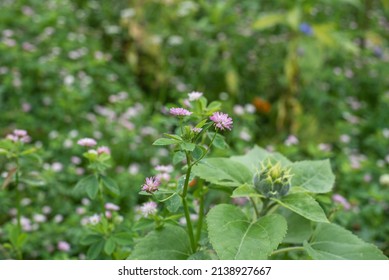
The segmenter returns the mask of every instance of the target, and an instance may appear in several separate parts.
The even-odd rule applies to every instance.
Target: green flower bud
[[[261,171],[255,174],[253,180],[254,186],[258,192],[268,198],[279,198],[286,195],[289,191],[291,186],[290,181],[291,176],[288,169],[283,169],[279,163],[272,165],[269,161],[266,166],[262,164]]]

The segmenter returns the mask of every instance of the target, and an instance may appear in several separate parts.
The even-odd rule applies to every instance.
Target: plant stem
[[[192,251],[195,252],[197,247],[196,244],[194,236],[192,223],[190,217],[189,209],[186,198],[188,190],[189,180],[191,172],[192,165],[191,164],[190,158],[188,152],[185,152],[188,167],[184,184],[182,196],[182,201],[185,215],[188,233],[191,244]]]
[[[253,198],[251,197],[250,196],[250,200],[253,206],[255,213],[255,219],[257,219],[260,215],[260,214],[257,207],[255,202]]]
[[[19,162],[17,157],[16,162],[16,167],[17,169],[15,173],[15,180],[16,192],[17,200],[16,198],[17,214],[17,225],[19,233],[20,233],[22,228],[21,227],[21,197],[20,192],[18,188],[19,184]]]
[[[203,181],[201,180],[199,181],[200,193],[200,204],[199,213],[199,217],[197,225],[196,242],[197,245],[201,237],[202,226],[204,217],[204,195],[203,190],[204,192],[203,185]]]
[[[297,247],[290,247],[284,248],[274,251],[273,252],[271,255],[275,255],[276,254],[288,252],[293,251],[300,250],[304,250],[304,247],[300,246],[295,246]]]
[[[103,189],[101,180],[100,175],[98,180],[99,184],[99,188],[98,193],[99,191],[99,197],[101,209],[103,217],[106,217],[105,210],[104,200],[103,193]]]

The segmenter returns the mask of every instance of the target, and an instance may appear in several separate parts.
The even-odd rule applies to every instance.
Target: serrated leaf
[[[288,231],[286,236],[283,241],[283,243],[288,243],[301,244],[305,241],[309,239],[309,238],[312,234],[313,229],[312,231],[311,221],[289,210],[285,209],[284,208],[281,214],[286,218],[288,226]]]
[[[284,23],[285,21],[285,15],[280,13],[273,13],[271,14],[266,14],[262,16],[253,23],[252,27],[257,30],[261,30],[269,28],[281,23]]]
[[[96,197],[98,190],[98,186],[99,184],[97,179],[95,175],[90,175],[86,177],[85,177],[78,182],[75,187],[73,191],[77,194],[85,193],[86,192],[91,199],[94,199]]]
[[[275,214],[266,216],[256,221],[249,220],[243,212],[238,208],[232,205],[220,204],[210,210],[207,216],[207,222],[210,241],[213,247],[217,253],[220,259],[227,259],[238,260],[266,259],[278,246],[282,241],[286,233],[287,228],[287,224],[285,220],[281,215]]]
[[[312,241],[304,243],[304,248],[311,257],[316,260],[389,260],[377,247],[372,244],[367,243],[349,231],[335,224],[319,224],[313,234]]]
[[[101,176],[102,181],[104,186],[108,191],[109,192],[117,196],[120,194],[120,189],[116,182],[112,179],[109,177],[105,176]]]
[[[160,138],[156,140],[152,145],[170,145],[180,143],[181,141],[175,139],[165,138]]]
[[[109,237],[105,242],[104,248],[104,252],[109,255],[111,255],[115,249],[116,246],[115,241],[113,237]]]
[[[103,249],[105,244],[105,241],[102,239],[92,244],[89,248],[86,255],[87,259],[91,260],[95,260],[99,256]]]
[[[335,177],[331,169],[330,160],[311,161],[301,161],[293,163],[290,167],[292,172],[290,172],[293,176],[291,182],[292,187],[297,186],[302,187],[314,193],[325,193],[331,191],[335,181]]]
[[[290,210],[310,220],[317,222],[324,222],[322,223],[328,222],[327,218],[323,210],[317,201],[308,194],[306,193],[294,193],[286,196],[281,199],[272,199]]]
[[[135,260],[184,260],[188,258],[191,254],[191,249],[189,239],[185,230],[178,226],[166,224],[163,228],[159,230],[155,230],[151,232],[143,238],[136,245],[132,253],[128,259]]]
[[[237,187],[242,185],[246,183],[251,183],[252,179],[252,174],[248,168],[242,164],[236,161],[232,160],[228,158],[209,158],[204,160],[203,160],[192,168],[193,173],[197,176],[207,181],[217,185],[233,187]]]

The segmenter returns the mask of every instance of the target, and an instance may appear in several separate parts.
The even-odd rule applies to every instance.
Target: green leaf
[[[114,239],[117,244],[124,246],[128,245],[132,245],[133,243],[133,237],[131,233],[129,232],[118,232],[120,233],[115,233],[113,236]]]
[[[115,243],[115,239],[113,237],[109,237],[105,242],[104,248],[104,252],[109,255],[111,255],[115,249],[116,245]]]
[[[183,140],[180,136],[173,134],[164,133],[165,136],[171,139],[174,139],[178,141],[183,141]]]
[[[206,149],[203,146],[197,145],[196,146],[192,153],[192,157],[196,160],[198,160],[206,153]]]
[[[74,189],[74,192],[77,194],[85,193],[86,192],[91,199],[94,199],[96,197],[98,190],[99,184],[97,179],[95,175],[90,175],[86,177],[85,177],[79,181],[76,185]]]
[[[186,159],[185,153],[181,151],[178,151],[174,153],[173,160],[173,164],[175,165],[181,162]]]
[[[291,164],[291,163],[287,158],[282,155],[278,153],[271,153],[264,149],[257,146],[253,146],[255,147],[252,149],[244,155],[242,156],[233,156],[229,158],[233,160],[237,161],[243,164],[247,167],[254,172],[258,171],[260,168],[260,162],[262,162],[268,159],[279,161],[283,166],[287,166]]]
[[[220,110],[222,106],[222,103],[218,101],[212,101],[208,106],[206,109],[209,115],[210,114],[212,113]]]
[[[225,140],[225,137],[217,133],[213,132],[209,132],[208,135],[209,139],[213,140],[212,139],[214,138],[213,144],[216,148],[221,149],[225,149],[229,147]]]
[[[387,260],[388,258],[374,245],[365,242],[349,231],[335,224],[319,224],[313,234],[312,241],[304,243],[304,248],[311,257],[316,260]]]
[[[247,259],[266,259],[278,246],[282,241],[286,233],[287,228],[287,224],[285,220],[281,215],[275,214],[266,216],[256,221],[249,220],[244,213],[238,208],[232,205],[220,204],[210,210],[207,216],[207,220],[210,242],[217,253],[220,259],[231,259],[236,260]]]
[[[128,259],[137,260],[184,260],[188,258],[191,254],[191,249],[189,239],[185,230],[178,226],[166,224],[163,228],[159,230],[155,230],[151,232],[143,238],[136,245],[132,253]]]
[[[264,197],[257,192],[252,185],[245,184],[235,189],[232,194],[231,197],[235,198],[242,197]]]
[[[293,174],[291,181],[291,186],[299,186],[304,188],[314,193],[325,193],[331,191],[335,181],[335,177],[332,172],[330,163],[328,159],[327,160],[313,161],[304,161],[296,162],[291,165],[291,174]]]
[[[153,144],[154,145],[168,145],[180,143],[181,141],[175,139],[165,138],[160,138],[156,140]]]
[[[193,143],[187,142],[184,142],[180,143],[180,145],[181,149],[187,151],[192,152],[196,147],[197,146]]]
[[[277,202],[283,206],[300,215],[310,220],[317,222],[328,222],[327,218],[323,210],[317,201],[308,194],[306,193],[293,193],[286,196],[281,199],[271,199]]]
[[[214,184],[224,186],[237,187],[242,185],[246,183],[250,184],[252,180],[253,175],[247,167],[240,163],[236,161],[226,158],[209,158],[203,160],[192,168],[193,173],[197,176],[210,182]]]
[[[112,179],[110,177],[104,176],[102,175],[101,177],[103,184],[107,191],[117,196],[120,194],[120,189],[116,182]]]
[[[269,14],[266,14],[262,16],[253,23],[253,29],[260,30],[266,29],[285,22],[285,15],[280,13],[273,13]]]
[[[286,243],[301,244],[305,241],[309,239],[309,238],[312,234],[313,229],[312,231],[311,221],[306,219],[299,215],[289,210],[285,209],[284,208],[281,214],[286,218],[288,226],[288,231],[286,236],[283,241],[283,243]]]
[[[98,242],[98,241],[102,240],[102,236],[97,234],[90,234],[85,236],[80,240],[80,244],[83,245],[90,245],[90,244]]]
[[[181,206],[182,204],[182,200],[180,196],[176,193],[170,199],[165,202],[167,209],[172,213],[176,213]]]
[[[105,240],[102,239],[92,244],[89,248],[87,252],[87,259],[93,260],[98,258],[97,257],[99,256],[103,249],[105,244]]]

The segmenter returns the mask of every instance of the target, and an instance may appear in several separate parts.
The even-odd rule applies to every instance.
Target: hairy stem
[[[253,198],[251,197],[250,196],[250,200],[252,204],[255,214],[255,219],[257,219],[260,215],[260,214],[257,207],[255,202]]]

